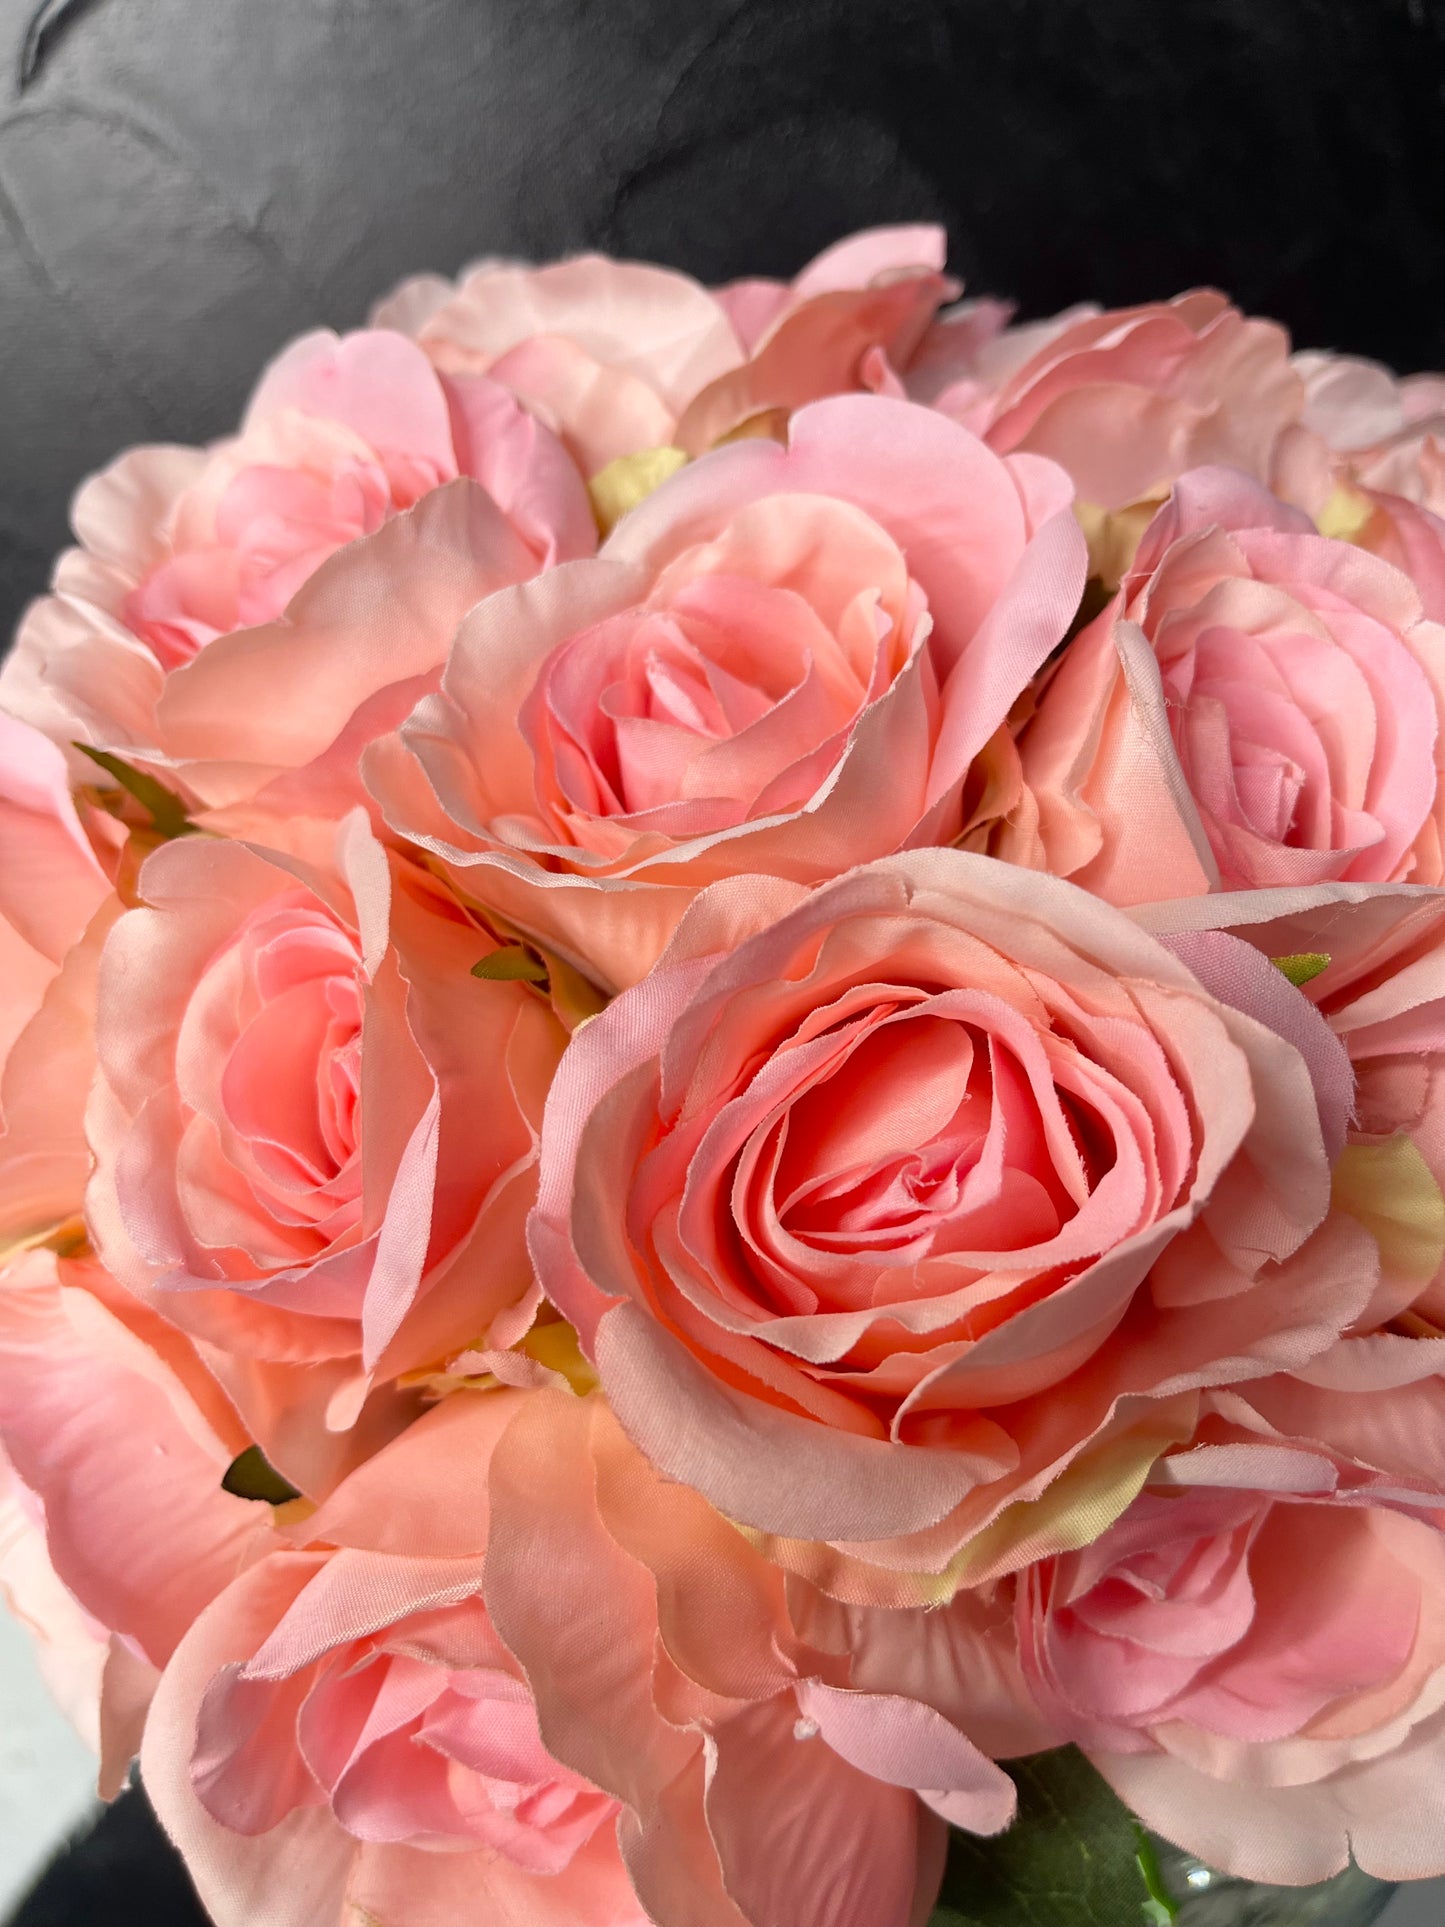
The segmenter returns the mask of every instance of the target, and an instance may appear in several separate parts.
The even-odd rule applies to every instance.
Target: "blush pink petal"
[[[1277,441],[1303,411],[1304,386],[1289,362],[1287,335],[1275,324],[1242,316],[1214,291],[1197,290],[1160,305],[1059,318],[1063,324],[1042,327],[1043,342],[1026,362],[1008,369],[1000,388],[989,400],[987,438],[998,449],[1029,449],[1048,455],[1070,470],[1084,499],[1111,510],[1142,499],[1188,470],[1213,461],[1267,476]]]
[[[787,1711],[755,1706],[737,1714],[718,1734],[706,1801],[709,1830],[715,1842],[727,1890],[753,1927],[910,1927],[922,1832],[928,1823],[912,1793],[871,1779],[831,1749],[821,1737],[799,1738]]]
[[[400,721],[426,682],[438,675],[460,616],[491,589],[533,573],[534,562],[489,496],[465,480],[433,492],[414,509],[320,568],[278,623],[217,640],[168,682],[157,714],[164,742],[196,793],[210,806],[250,801],[270,780],[320,764],[356,715],[367,714],[372,735]],[[278,685],[288,692],[284,706],[273,700]],[[347,745],[352,762],[361,744]]]
[[[1438,1713],[1385,1758],[1348,1767],[1320,1783],[1274,1788],[1264,1800],[1258,1788],[1212,1777],[1179,1760],[1155,1754],[1100,1754],[1094,1764],[1143,1822],[1168,1838],[1186,1838],[1191,1852],[1246,1879],[1296,1886],[1324,1880],[1353,1863],[1386,1881],[1431,1878],[1442,1869],[1438,1846],[1445,1823],[1439,1764],[1445,1741],[1445,1720]]]
[[[899,1696],[836,1688],[812,1679],[800,1685],[797,1698],[804,1718],[816,1722],[821,1737],[832,1750],[877,1781],[919,1790],[927,1805],[950,1823],[980,1836],[1001,1832],[1013,1819],[1017,1804],[1016,1789],[1010,1777],[932,1708]]]
[[[405,337],[382,330],[362,331],[340,339],[323,329],[295,340],[269,367],[251,399],[245,422],[246,429],[287,410],[339,423],[353,431],[385,460],[404,457],[410,465],[428,464],[436,481],[453,479],[457,470],[445,398],[425,356]]]
[[[38,731],[0,711],[0,897],[0,917],[24,942],[57,967],[108,893],[107,880],[82,829],[70,796],[69,777],[63,754]],[[0,1036],[8,1014],[9,997],[5,1016],[0,1016]]]
[[[159,1354],[150,1351],[155,1336],[137,1307],[131,1330],[80,1282],[66,1289],[50,1253],[38,1252],[12,1262],[0,1298],[0,1426],[8,1452],[24,1480],[44,1500],[50,1556],[64,1582],[98,1620],[129,1639],[153,1662],[163,1664],[199,1611],[265,1543],[271,1527],[261,1507],[221,1491],[220,1480],[244,1438],[232,1414],[219,1435]]]

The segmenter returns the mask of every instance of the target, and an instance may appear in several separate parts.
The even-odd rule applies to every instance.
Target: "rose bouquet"
[[[1445,1871],[1445,382],[1309,353],[1213,294],[1016,326],[1001,302],[959,302],[934,229],[901,227],[844,241],[796,277],[709,290],[675,272],[593,258],[409,282],[356,334],[311,334],[271,363],[237,434],[210,448],[137,448],[80,490],[75,537],[0,674],[0,1393],[6,1579],[118,1790],[137,1755],[154,1804],[221,1927],[919,1927],[927,1921],[1130,1927],[1175,1913],[1146,1828],[1229,1876],[1299,1886],[1357,1866],[1388,1881]]]

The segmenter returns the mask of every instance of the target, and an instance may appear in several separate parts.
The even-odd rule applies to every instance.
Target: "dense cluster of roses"
[[[990,1835],[1013,1817],[1008,1759],[1072,1741],[1151,1826],[1242,1876],[1308,1883],[1348,1860],[1392,1879],[1445,1869],[1445,381],[1307,353],[1213,294],[1014,327],[1000,303],[958,303],[935,230],[906,227],[844,241],[795,279],[708,290],[680,274],[593,258],[408,283],[357,333],[300,340],[267,371],[238,434],[208,449],[138,448],[80,491],[76,537],[0,674],[0,1578],[39,1632],[115,1789],[135,1756],[217,1922],[390,1927],[919,1927],[936,1895],[948,1825]]]

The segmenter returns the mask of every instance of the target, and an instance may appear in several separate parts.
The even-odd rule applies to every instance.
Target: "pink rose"
[[[1358,1314],[1375,1283],[1375,1247],[1359,1225],[1326,1217],[1330,1156],[1343,1139],[1351,1091],[1339,1043],[1272,965],[1236,941],[1224,1000],[1121,913],[1063,882],[957,851],[927,850],[878,862],[809,893],[752,877],[701,897],[657,968],[575,1036],[548,1097],[532,1247],[544,1288],[579,1330],[622,1426],[663,1475],[690,1483],[727,1516],[776,1537],[775,1555],[847,1597],[884,1604],[933,1600],[1029,1557],[1102,1503],[1103,1467],[1146,1466],[1178,1423],[1189,1431],[1197,1387],[1306,1363]]]
[[[581,1401],[552,1391],[528,1398],[491,1460],[486,1596],[498,1629],[527,1672],[549,1747],[624,1803],[618,1837],[636,1890],[651,1919],[727,1927],[908,1927],[925,1919],[941,1873],[945,1820],[980,1834],[999,1832],[1014,1812],[1014,1786],[953,1719],[927,1703],[883,1613],[846,1625],[805,1585],[790,1582],[694,1493],[649,1471],[597,1395]],[[972,1724],[988,1732],[990,1699],[1002,1709],[1018,1684],[1008,1665],[987,1649],[981,1615],[955,1631],[947,1652]]]
[[[482,1595],[487,1458],[522,1394],[504,1392],[453,1398],[340,1486],[327,1506],[294,1530],[305,1549],[279,1549],[236,1581],[196,1623],[166,1674],[150,1714],[142,1757],[147,1786],[218,1923],[340,1924],[358,1916],[417,1927],[445,1927],[461,1918],[524,1920],[540,1927],[647,1927],[617,1852],[618,1803],[549,1754],[524,1675],[492,1625]]]
[[[1082,589],[1084,549],[1061,472],[1034,458],[1002,460],[943,418],[906,403],[861,396],[820,403],[795,417],[789,448],[754,440],[719,450],[678,473],[622,521],[602,554],[486,600],[461,624],[438,695],[423,701],[396,739],[378,743],[366,762],[368,780],[391,826],[439,858],[460,883],[612,984],[641,977],[695,891],[716,878],[747,871],[814,880],[912,841],[948,840],[962,826],[964,780],[1021,689],[1067,629]]]
[[[1114,312],[1076,308],[1052,320],[1002,332],[969,328],[950,342],[946,320],[923,350],[920,378],[928,400],[979,433],[999,452],[1026,450],[1049,456],[1069,472],[1084,502],[1109,511],[1164,493],[1183,472],[1207,463],[1228,464],[1268,481],[1284,439],[1303,410],[1303,382],[1290,365],[1288,336],[1276,323],[1244,317],[1215,291],[1197,290],[1164,302]]]
[[[536,989],[522,982],[479,982],[470,971],[498,942],[423,874],[385,855],[354,817],[338,836],[338,867],[330,874],[244,844],[188,837],[161,848],[143,870],[144,906],[121,918],[105,951],[97,1027],[100,1072],[89,1121],[97,1165],[86,1205],[91,1234],[110,1269],[168,1318],[197,1336],[267,1455],[307,1491],[323,1487],[347,1457],[367,1451],[414,1408],[387,1380],[474,1343],[508,1344],[528,1328],[537,1299],[522,1233],[534,1190],[536,1128],[565,1033]],[[378,1386],[359,1431],[347,1434],[374,1382]]]
[[[658,1480],[636,1456],[599,1399],[556,1390],[454,1394],[349,1477],[315,1515],[289,1528],[295,1544],[249,1572],[200,1619],[166,1673],[148,1727],[143,1762],[148,1788],[222,1926],[264,1906],[276,1924],[342,1920],[348,1906],[409,1927],[448,1927],[465,1904],[551,1927],[689,1919],[700,1927],[915,1927],[938,1887],[946,1819],[996,1832],[1013,1812],[1013,1785],[947,1718],[899,1686],[856,1684],[830,1621],[827,1646],[811,1647],[792,1624],[783,1577],[693,1493]],[[961,1674],[982,1686],[993,1657],[977,1629],[956,1641]],[[1005,1662],[997,1699],[1021,1691]]]
[[[1306,518],[1234,472],[1210,469],[1185,478],[1152,524],[1115,602],[1077,638],[1046,683],[1019,737],[1025,798],[990,844],[1001,856],[1061,873],[1117,902],[1139,902],[1236,886],[1306,885],[1327,879],[1439,881],[1444,873],[1441,843],[1445,630],[1424,617],[1419,594],[1404,574],[1351,545],[1321,537]]]
[[[860,231],[828,246],[788,282],[758,277],[737,280],[714,290],[716,300],[725,308],[739,341],[750,355],[775,330],[779,322],[818,296],[850,292],[907,279],[941,274],[945,265],[947,237],[943,228],[930,224],[904,224]]]
[[[1313,513],[1323,532],[1351,541],[1401,568],[1416,583],[1428,618],[1445,622],[1445,377],[1430,374],[1401,379],[1377,364],[1349,357],[1310,353],[1293,358],[1307,390],[1302,435],[1291,460],[1275,482],[1281,493]]]
[[[594,475],[615,459],[669,444],[697,453],[750,418],[868,384],[869,356],[906,361],[950,286],[941,273],[947,237],[936,227],[871,230],[839,243],[804,269],[791,285],[746,281],[712,294],[685,274],[591,254],[537,268],[487,260],[465,271],[455,287],[435,275],[414,278],[376,309],[374,321],[412,334],[440,370],[488,374],[552,423],[586,475]]]
[[[1314,972],[1302,989],[1347,1052],[1353,1087],[1349,1131],[1333,1177],[1335,1208],[1364,1222],[1380,1245],[1381,1271],[1376,1291],[1349,1334],[1327,1354],[1301,1369],[1313,1381],[1345,1391],[1389,1389],[1445,1371],[1445,894],[1412,886],[1329,885],[1310,890],[1249,892],[1145,908],[1138,914],[1151,928],[1200,932],[1194,941],[1217,942],[1217,931],[1242,939],[1267,956],[1308,959]]]
[[[1333,459],[1334,478],[1368,491],[1400,498],[1440,515],[1445,514],[1445,376],[1431,373],[1400,378],[1378,364],[1357,358],[1304,352],[1293,359],[1305,387],[1304,427],[1318,438]]]
[[[478,548],[485,547],[492,586],[595,548],[595,528],[582,480],[555,438],[496,383],[472,376],[441,377],[410,341],[375,329],[339,338],[323,331],[301,338],[262,377],[239,435],[207,450],[162,447],[134,449],[80,490],[73,513],[80,546],[60,558],[52,595],[32,606],[0,681],[5,702],[64,743],[78,737],[115,748],[171,748],[155,713],[169,676],[234,631],[266,633],[330,556],[464,476],[487,491]],[[291,690],[291,704],[305,701],[304,673]]]
[[[1385,1879],[1413,1879],[1445,1870],[1438,1823],[1438,1782],[1445,1741],[1445,1555],[1439,1495],[1370,1495],[1316,1438],[1287,1439],[1213,1421],[1188,1451],[1160,1461],[1148,1490],[1104,1535],[1081,1551],[1035,1564],[1017,1580],[1017,1630],[1024,1673],[1059,1735],[1078,1741],[1143,1821],[1229,1873],[1293,1885],[1323,1880],[1352,1861]]]

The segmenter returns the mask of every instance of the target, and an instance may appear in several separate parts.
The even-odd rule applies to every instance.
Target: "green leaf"
[[[185,806],[180,798],[151,775],[133,767],[109,752],[76,741],[73,746],[103,769],[148,812],[159,836],[170,838],[196,833],[196,826],[190,822]]]
[[[301,1496],[269,1463],[258,1446],[252,1445],[237,1456],[229,1466],[221,1482],[222,1489],[236,1496],[251,1500],[263,1501],[274,1506],[282,1505]]]
[[[1300,989],[1318,976],[1329,966],[1331,959],[1327,953],[1297,953],[1270,959],[1292,985]]]
[[[1169,1892],[1154,1844],[1141,1824],[1134,1822],[1136,1846],[1135,1859],[1147,1891],[1142,1910],[1149,1927],[1171,1927],[1178,1917],[1179,1905]]]
[[[535,984],[545,984],[548,980],[548,970],[546,964],[529,945],[517,943],[494,950],[472,967],[471,975],[486,981],[522,981]]]
[[[1019,1792],[1019,1816],[1005,1833],[991,1840],[953,1832],[939,1904],[929,1927],[1162,1927],[1173,1918],[1172,1905],[1148,1843],[1132,1814],[1075,1748],[1065,1748],[1009,1764]]]

